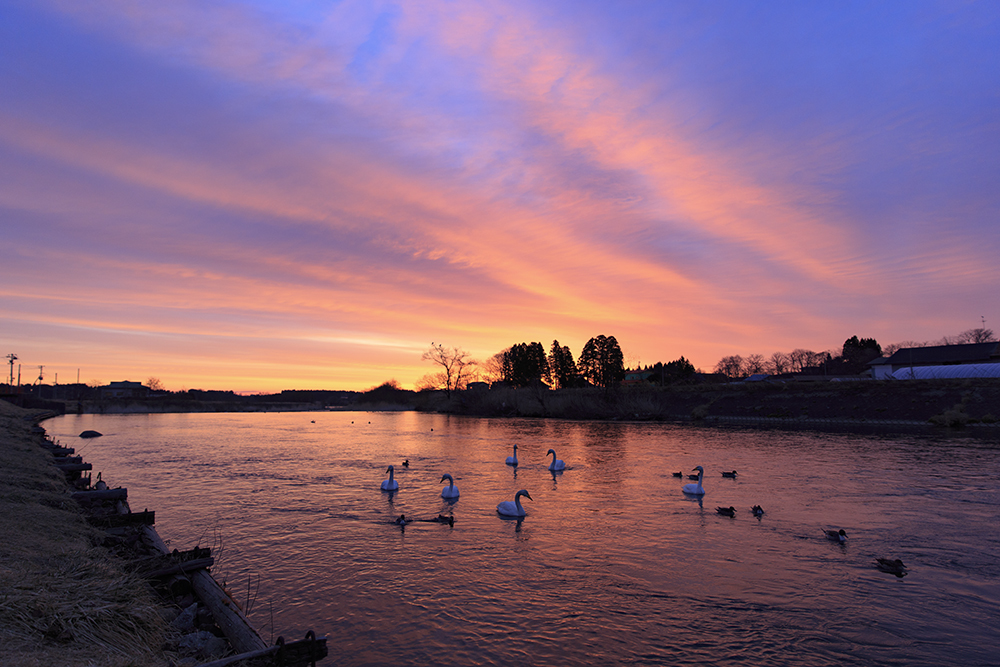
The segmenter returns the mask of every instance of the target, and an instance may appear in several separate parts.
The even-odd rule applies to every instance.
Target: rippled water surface
[[[422,413],[311,413],[66,416],[45,422],[50,435],[77,449],[112,486],[126,486],[133,511],[156,510],[158,532],[174,547],[214,546],[215,574],[242,598],[253,579],[251,619],[266,640],[301,638],[308,629],[329,637],[329,664],[526,664],[983,665],[1000,663],[1000,448],[995,440],[941,435],[882,436],[715,429],[672,425],[476,419]],[[532,494],[522,521],[499,518],[494,507],[523,487]],[[696,464],[706,468],[704,500],[685,496],[672,472],[690,472]],[[878,556],[903,559],[910,573],[901,579],[872,566]],[[400,529],[394,517],[433,518],[440,513],[455,516],[455,526],[418,522]],[[462,494],[455,503],[440,498],[442,473],[452,473]],[[392,495],[379,491],[387,465],[394,464],[400,490]],[[547,471],[549,447],[568,465],[562,474]],[[849,537],[845,546],[825,539],[827,527],[844,528]],[[86,428],[102,431],[105,437],[84,441],[74,437]],[[514,442],[519,444],[517,469],[504,464]],[[717,515],[716,506],[736,507],[735,519]],[[748,511],[756,503],[767,511],[758,521]],[[720,472],[736,469],[737,479],[725,479]]]

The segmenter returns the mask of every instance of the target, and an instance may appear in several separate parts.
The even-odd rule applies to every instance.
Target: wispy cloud
[[[117,339],[135,369],[165,363],[124,332],[160,337],[160,349],[232,361],[272,354],[323,359],[331,380],[297,362],[251,390],[305,385],[329,386],[350,367],[350,386],[372,386],[386,373],[408,383],[423,373],[418,352],[431,340],[449,340],[485,357],[516,341],[557,339],[578,349],[592,334],[615,334],[634,358],[647,362],[684,355],[707,368],[726,353],[833,347],[854,333],[890,340],[930,338],[974,325],[994,289],[999,134],[995,105],[998,11],[983,4],[954,9],[922,2],[836,8],[800,5],[676,7],[640,3],[612,10],[600,3],[441,2],[221,3],[52,2],[9,5],[0,41],[8,45],[0,72],[0,211],[10,223],[13,252],[3,267],[0,307],[17,325],[0,326],[0,336],[39,357],[56,356],[62,330]],[[231,385],[232,367],[222,363],[203,379]],[[106,357],[74,348],[76,363],[101,367]],[[171,362],[179,378],[194,371]]]

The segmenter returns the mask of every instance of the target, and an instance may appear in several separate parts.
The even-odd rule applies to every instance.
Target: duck
[[[518,464],[517,455],[516,455],[518,447],[516,443],[513,446],[513,452],[512,456],[507,456],[505,463],[508,465],[517,466]]]
[[[876,567],[881,571],[896,575],[898,577],[906,576],[907,572],[906,567],[900,559],[876,558]]]
[[[750,511],[754,516],[759,518],[764,515],[764,511],[760,505],[753,505]]]
[[[381,481],[381,490],[386,491],[396,491],[399,487],[398,482],[394,480],[394,466],[389,465],[386,471],[389,475],[389,479]]]
[[[455,485],[452,475],[448,474],[444,474],[440,481],[443,482],[448,479],[449,483],[449,486],[444,488],[441,493],[441,498],[452,499],[457,499],[459,496],[459,490]]]
[[[551,471],[565,470],[565,465],[564,461],[556,458],[556,454],[555,450],[550,448],[547,453],[552,455],[553,457],[552,463],[549,465],[548,469]]]
[[[731,517],[735,517],[736,509],[731,506],[727,508],[725,507],[717,507],[716,510],[718,514],[725,516]]]
[[[498,504],[496,510],[501,516],[524,517],[526,513],[521,504],[520,499],[522,495],[530,500],[533,500],[527,490],[523,489],[515,494],[513,501],[504,501]]]
[[[402,466],[406,468],[410,467],[409,466],[409,462],[408,459],[407,459],[402,462]]]
[[[721,473],[723,478],[736,478],[738,472],[734,470],[730,472],[724,471]]]
[[[698,475],[693,477],[698,481],[694,484],[687,484],[683,486],[682,490],[685,494],[694,495],[704,495],[705,491],[702,484],[702,480],[704,472],[703,467],[699,465],[693,469],[699,471]]]
[[[400,515],[394,522],[396,525],[405,526],[407,522],[405,515]]]
[[[435,518],[427,520],[432,522],[448,524],[450,526],[454,526],[455,520],[453,516],[447,516],[440,514]]]
[[[700,477],[700,475],[694,475],[690,474],[687,476],[689,480],[698,480]]]
[[[673,474],[672,472],[672,476],[676,478],[683,478],[683,473],[681,472],[674,472]]]
[[[825,533],[828,539],[841,543],[845,543],[847,539],[846,532],[842,529],[837,530],[829,529],[825,529]]]

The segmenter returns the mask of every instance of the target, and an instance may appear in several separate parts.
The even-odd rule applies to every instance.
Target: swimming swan
[[[556,458],[556,454],[554,450],[550,448],[547,453],[553,455],[553,460],[548,469],[551,471],[565,470],[565,465],[564,461]]]
[[[447,479],[449,482],[449,486],[444,488],[441,493],[441,498],[451,499],[455,499],[459,497],[459,489],[454,484],[453,477],[449,474],[444,474],[441,479],[441,483]]]
[[[703,467],[699,465],[694,468],[699,473],[697,477],[697,483],[684,485],[682,489],[683,493],[691,495],[704,495],[705,493],[702,483],[704,471]]]
[[[507,457],[505,461],[507,465],[517,466],[518,462],[516,454],[518,448],[517,444],[513,444],[513,455]]]
[[[524,496],[531,500],[531,497],[527,490],[522,489],[515,494],[514,501],[504,501],[498,504],[496,510],[501,516],[524,517],[526,513],[521,504],[520,497]]]
[[[394,479],[394,466],[389,465],[386,472],[389,474],[389,479],[382,481],[381,486],[381,490],[386,491],[396,491],[399,487],[398,483]]]

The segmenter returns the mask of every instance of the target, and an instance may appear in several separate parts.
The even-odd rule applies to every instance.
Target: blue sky
[[[413,2],[41,2],[0,2],[0,205],[7,251],[0,265],[0,350],[66,378],[105,381],[161,377],[169,388],[365,388],[393,377],[408,387],[431,370],[419,357],[432,341],[459,346],[483,359],[516,342],[558,340],[577,354],[591,335],[615,335],[632,364],[686,357],[707,370],[724,355],[837,349],[852,334],[892,342],[935,339],[986,323],[996,329],[1000,132],[1000,5],[990,2],[785,3]]]

